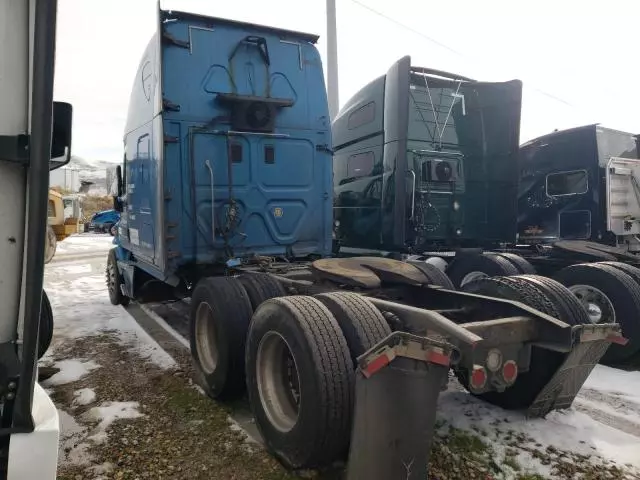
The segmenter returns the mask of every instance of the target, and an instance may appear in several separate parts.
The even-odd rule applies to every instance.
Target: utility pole
[[[337,115],[339,110],[338,62],[337,39],[336,12],[336,0],[326,0],[327,43],[327,90],[329,111],[332,122]]]

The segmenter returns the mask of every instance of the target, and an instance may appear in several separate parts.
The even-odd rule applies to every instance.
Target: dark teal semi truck
[[[404,57],[394,64],[387,73],[362,88],[341,110],[332,125],[334,156],[334,209],[336,239],[342,246],[408,252],[422,252],[443,247],[481,246],[493,248],[516,238],[516,219],[518,174],[517,164],[522,84],[518,81],[499,83],[476,82],[450,73],[410,66],[410,57]]]
[[[481,82],[450,73],[412,66],[408,56],[395,63],[386,73],[370,82],[347,102],[332,124],[334,159],[334,252],[343,255],[379,254],[403,258],[412,263],[436,265],[446,273],[455,287],[478,293],[496,294],[493,286],[481,281],[490,277],[537,274],[560,281],[581,301],[591,323],[619,323],[631,341],[625,347],[612,346],[603,360],[615,364],[632,360],[640,350],[640,280],[639,257],[634,254],[640,243],[640,159],[637,136],[592,125],[553,133],[519,146],[522,84],[516,80],[498,83]]]

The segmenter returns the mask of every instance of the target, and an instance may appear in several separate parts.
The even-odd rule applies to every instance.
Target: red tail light
[[[487,381],[487,375],[486,371],[483,367],[479,366],[474,366],[473,370],[470,377],[470,384],[473,389],[483,389]]]
[[[502,369],[502,374],[504,379],[506,383],[511,384],[516,380],[518,373],[518,367],[514,360],[510,360],[505,362]]]

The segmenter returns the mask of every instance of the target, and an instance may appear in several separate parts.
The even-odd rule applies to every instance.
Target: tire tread
[[[252,273],[250,274],[244,274],[239,276],[238,279],[242,284],[250,300],[253,310],[255,311],[261,303],[272,298],[286,296],[287,293],[281,283],[265,273]]]
[[[357,358],[391,333],[391,329],[383,316],[377,308],[365,298],[358,294],[350,292],[334,292],[315,295],[315,297],[326,306],[336,319],[347,342],[354,365]]]
[[[290,311],[303,331],[311,350],[312,357],[318,368],[319,387],[322,397],[321,401],[325,412],[317,412],[323,433],[316,444],[316,451],[309,454],[306,466],[323,465],[333,461],[348,448],[354,398],[354,376],[347,343],[336,320],[331,313],[319,300],[305,296],[291,296],[270,300],[278,303]]]
[[[497,254],[507,260],[511,262],[516,269],[522,274],[536,274],[536,271],[533,265],[523,257],[519,255],[513,253],[503,252]]]

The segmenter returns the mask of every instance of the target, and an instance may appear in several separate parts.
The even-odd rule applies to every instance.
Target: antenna
[[[327,43],[327,91],[329,111],[331,122],[337,116],[339,109],[338,63],[337,40],[336,11],[336,4],[335,0],[326,0]]]

